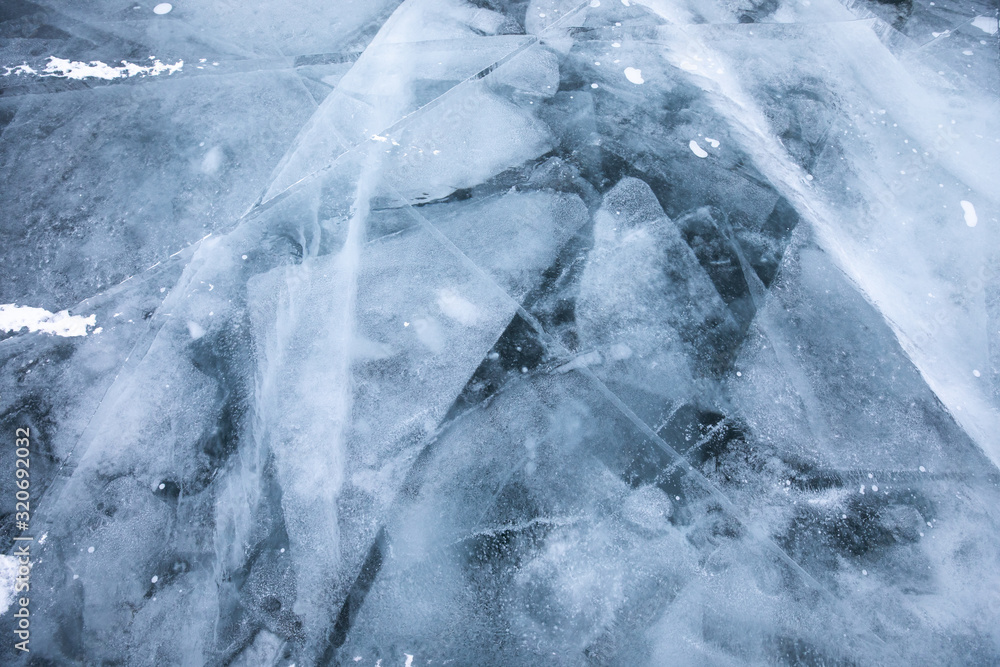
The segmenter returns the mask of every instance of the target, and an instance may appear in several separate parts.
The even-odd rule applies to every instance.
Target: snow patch
[[[689,143],[689,148],[697,157],[702,158],[707,158],[708,154],[698,143],[696,140],[691,140]]]
[[[15,586],[18,567],[18,560],[16,557],[4,554],[0,554],[0,614],[6,613],[14,599],[15,593]]]
[[[961,200],[960,203],[964,213],[964,217],[966,224],[970,227],[975,227],[978,222],[977,214],[973,204],[970,202],[965,200]]]
[[[124,61],[119,68],[100,61],[81,62],[50,56],[43,71],[38,71],[26,64],[13,67],[5,67],[4,76],[17,75],[33,75],[44,78],[54,77],[78,80],[93,78],[108,80],[138,76],[155,76],[165,73],[170,74],[182,70],[184,63],[182,59],[173,64],[165,64],[150,55],[151,65],[145,66]]]
[[[644,80],[641,74],[641,70],[636,68],[631,67],[627,67],[624,71],[626,77],[632,84],[640,85],[644,83]]]
[[[81,336],[87,335],[87,327],[94,327],[96,323],[96,315],[91,315],[86,317],[69,315],[67,310],[52,313],[42,308],[37,308],[12,304],[2,304],[0,308],[0,331],[15,332],[25,328],[32,332],[37,331],[66,337]]]
[[[998,24],[998,19],[994,17],[978,16],[972,21],[971,25],[991,35],[996,34],[1000,28]]]

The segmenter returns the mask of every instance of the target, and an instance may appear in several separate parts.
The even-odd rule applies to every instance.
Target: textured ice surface
[[[455,0],[153,3],[16,0],[0,4],[0,425],[9,446],[0,457],[0,660],[3,664],[234,665],[875,665],[1000,663],[1000,74],[996,3],[911,0]],[[31,535],[30,655],[16,649],[18,545]],[[31,428],[30,522],[19,526],[14,441],[16,428]]]

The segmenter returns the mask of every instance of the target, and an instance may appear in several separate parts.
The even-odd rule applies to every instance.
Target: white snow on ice
[[[637,85],[641,85],[645,82],[641,74],[641,70],[636,68],[631,67],[627,67],[624,71],[626,78],[632,83]]]
[[[978,222],[977,214],[973,204],[963,199],[960,203],[964,213],[964,217],[966,224],[970,227],[975,227]]]
[[[67,310],[52,313],[42,308],[37,308],[12,304],[1,304],[0,309],[0,331],[9,332],[16,332],[26,327],[31,332],[37,331],[66,337],[83,336],[87,335],[87,327],[93,327],[96,323],[96,315],[93,314],[87,317],[70,315]]]
[[[4,76],[17,75],[33,75],[44,78],[54,77],[78,80],[93,78],[108,80],[138,76],[155,76],[165,73],[170,74],[182,70],[184,63],[182,59],[172,64],[165,64],[151,55],[152,64],[145,66],[122,60],[122,66],[116,67],[100,61],[81,62],[50,56],[45,68],[39,71],[26,64],[13,67],[5,67]]]
[[[16,557],[4,554],[0,554],[0,614],[6,613],[14,599],[15,594],[14,590],[18,565],[18,560]]]
[[[971,25],[991,35],[995,35],[1000,27],[998,25],[998,19],[994,17],[978,16],[973,20]]]
[[[708,154],[698,143],[696,140],[691,140],[689,143],[689,148],[697,157],[702,158],[707,158]]]

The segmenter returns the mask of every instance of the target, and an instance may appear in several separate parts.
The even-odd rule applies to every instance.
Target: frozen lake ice
[[[1000,665],[1000,36],[997,3],[980,0],[434,0],[192,2],[7,0],[0,5],[0,422],[0,663],[15,665],[272,665]]]

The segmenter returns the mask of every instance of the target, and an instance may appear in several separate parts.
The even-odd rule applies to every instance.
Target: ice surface
[[[0,233],[4,250],[0,300],[0,420],[11,446],[0,460],[0,610],[3,664],[242,665],[547,665],[998,664],[1000,655],[1000,236],[997,7],[985,2],[602,0],[156,3],[32,1],[0,6]],[[31,541],[30,654],[14,647],[18,545]],[[30,428],[30,477],[14,464],[16,428]],[[30,480],[29,525],[14,503],[22,479]]]

